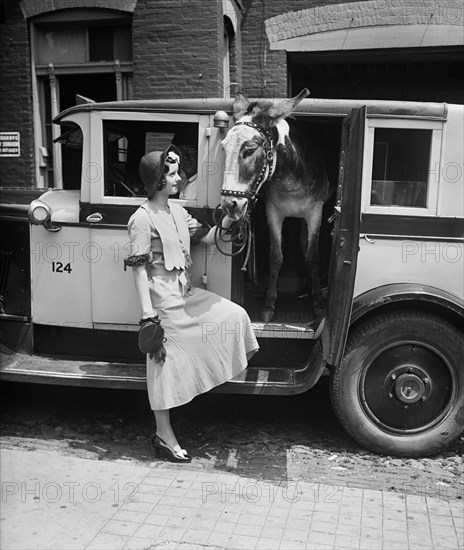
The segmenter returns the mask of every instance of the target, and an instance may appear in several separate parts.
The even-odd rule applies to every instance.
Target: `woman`
[[[172,145],[165,151],[150,152],[142,158],[139,167],[140,177],[146,188],[148,198],[130,218],[128,227],[131,243],[131,254],[125,263],[133,268],[135,284],[142,311],[142,320],[159,317],[165,332],[165,358],[153,357],[147,354],[147,381],[150,405],[155,415],[157,431],[152,440],[157,456],[161,454],[176,462],[190,462],[191,458],[179,445],[170,422],[169,410],[192,400],[195,396],[229,380],[246,368],[249,359],[259,348],[247,314],[240,306],[205,290],[191,287],[189,279],[190,255],[190,237],[202,227],[182,206],[168,199],[178,192],[180,151]],[[201,242],[214,244],[215,227],[199,238]],[[229,227],[233,221],[227,217],[222,222],[223,229]]]

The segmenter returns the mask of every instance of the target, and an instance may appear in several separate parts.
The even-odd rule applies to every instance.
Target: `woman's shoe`
[[[192,458],[186,454],[180,454],[173,449],[162,440],[159,436],[155,434],[152,439],[152,444],[155,450],[155,454],[156,458],[160,458],[162,455],[166,456],[169,460],[173,462],[186,463],[191,463]]]

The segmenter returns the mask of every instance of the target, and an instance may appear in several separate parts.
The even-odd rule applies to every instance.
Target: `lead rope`
[[[222,228],[222,221],[225,215],[218,203],[213,212],[213,220],[216,226],[214,235],[215,239],[215,244],[218,249],[223,255],[231,257],[238,255],[246,248],[245,260],[240,271],[247,271],[247,264],[249,260],[251,245],[251,222],[249,209],[247,204],[247,211],[244,217],[234,223],[227,229]],[[223,246],[228,243],[232,243],[232,252],[226,251]]]

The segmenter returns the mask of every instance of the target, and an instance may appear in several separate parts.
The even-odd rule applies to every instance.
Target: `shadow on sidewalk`
[[[286,397],[238,395],[212,393],[199,396],[189,403],[173,410],[171,414],[172,422],[178,438],[194,457],[198,466],[260,479],[285,481],[288,477],[287,466],[289,454],[296,450],[304,455],[305,449],[335,452],[357,447],[339,426],[332,412],[326,384],[322,384],[305,394]],[[21,438],[28,448],[46,448],[49,440],[51,450],[56,449],[55,441],[67,442],[68,451],[91,458],[109,460],[122,458],[146,463],[155,460],[149,441],[156,425],[149,406],[147,394],[141,391],[96,389],[9,383],[3,385],[1,435],[5,438],[18,438],[17,445],[21,445]],[[59,445],[60,451],[67,446]]]

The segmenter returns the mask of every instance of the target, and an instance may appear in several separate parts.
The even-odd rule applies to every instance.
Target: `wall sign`
[[[0,157],[20,157],[20,132],[0,132]]]

